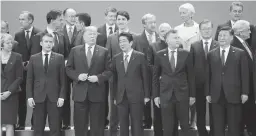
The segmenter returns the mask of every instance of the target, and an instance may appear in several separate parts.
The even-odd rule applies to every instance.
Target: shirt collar
[[[231,45],[228,46],[228,47],[224,49],[226,53],[228,53]],[[221,54],[223,49],[221,46],[220,49]]]
[[[147,37],[152,35],[145,30],[145,33]],[[155,36],[155,32],[153,32],[152,36]]]
[[[174,50],[173,50],[168,47],[168,51],[170,54],[171,51],[175,51],[177,54],[177,48]]]
[[[115,24],[114,24],[111,26],[106,23],[106,29],[109,30],[109,27],[113,27],[112,28],[113,33],[115,29]]]
[[[70,27],[72,28],[71,31],[73,32],[75,26],[74,25],[72,26],[68,24],[66,24],[66,28],[68,32]]]
[[[48,27],[46,29],[48,33],[53,34],[54,30],[53,30]]]
[[[86,51],[90,45],[86,43],[85,42],[85,45]],[[95,45],[94,46],[93,44],[91,49],[94,49]]]
[[[208,45],[211,45],[212,41],[212,38],[209,39],[205,40],[207,39],[202,39],[204,45],[206,41],[207,43],[208,41]]]
[[[47,53],[42,50],[42,56],[45,56],[45,54],[48,54],[48,58],[51,54],[51,51]]]
[[[124,58],[126,54],[127,55],[129,56],[127,57],[130,57],[132,53],[133,49],[131,49],[128,53],[124,53]]]
[[[231,22],[231,27],[234,27],[232,26],[236,23],[232,20],[230,20]]]
[[[29,28],[31,29],[25,30],[24,30],[26,34],[26,31],[30,31],[28,32],[31,33],[33,29],[33,25],[32,27]]]

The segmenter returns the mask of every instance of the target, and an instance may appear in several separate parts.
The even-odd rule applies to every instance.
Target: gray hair
[[[181,8],[187,9],[189,11],[194,14],[195,14],[195,9],[193,5],[189,3],[184,3],[186,4],[182,4],[179,8],[179,12]]]
[[[160,30],[162,27],[167,27],[171,29],[172,27],[167,23],[163,23],[161,24],[160,24],[158,29]]]
[[[142,24],[145,24],[146,20],[150,18],[156,18],[156,16],[150,13],[145,14],[142,18]]]
[[[240,30],[245,28],[246,27],[250,27],[250,23],[248,21],[244,20],[239,20],[235,22],[233,26],[233,28],[232,28],[235,33],[239,32]]]

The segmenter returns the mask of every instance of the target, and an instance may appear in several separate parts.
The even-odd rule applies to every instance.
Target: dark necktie
[[[45,72],[46,73],[48,69],[48,55],[50,54],[45,54],[44,66]]]
[[[225,51],[226,50],[222,49],[221,62],[222,60],[222,66],[225,66]]]
[[[208,49],[208,42],[203,43],[205,44],[205,49],[204,47],[205,55],[206,59],[207,59]]]
[[[54,47],[56,44],[59,44],[58,37],[58,36],[57,32],[53,32],[54,36],[54,45],[55,43]]]
[[[130,55],[126,54],[124,60],[124,64],[125,72],[127,71],[128,63],[129,63],[128,60],[128,56]]]
[[[30,46],[30,42],[29,33],[31,31],[27,30],[26,29],[26,34],[25,38],[26,38],[27,47],[29,50]]]
[[[68,34],[69,40],[70,44],[71,43],[72,37],[73,36],[72,31],[72,27],[70,25]]]
[[[109,35],[113,34],[113,28],[111,27],[109,27],[110,30]]]
[[[87,54],[86,58],[87,56],[87,60],[88,66],[89,68],[91,64],[92,54],[91,50],[92,46],[88,46]]]
[[[170,60],[171,67],[173,72],[175,71],[175,59],[174,55],[175,51],[171,51],[171,55]]]

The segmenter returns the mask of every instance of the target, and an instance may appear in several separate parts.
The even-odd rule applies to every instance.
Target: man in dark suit
[[[101,46],[106,47],[107,39],[110,35],[114,33],[118,30],[118,26],[116,24],[117,9],[112,7],[108,7],[105,11],[105,17],[106,23],[99,27],[97,31],[101,34],[97,37],[97,44]],[[106,96],[106,100],[105,111],[106,112],[105,119],[105,129],[109,123],[108,117],[109,109],[108,99],[109,89],[109,83],[105,81],[107,94]]]
[[[154,58],[158,51],[159,51],[164,49],[168,47],[167,43],[166,43],[164,38],[166,34],[170,29],[171,31],[171,26],[167,23],[163,23],[159,25],[159,36],[160,40],[155,42],[152,46],[154,53]],[[162,119],[161,113],[161,109],[158,107],[153,103],[154,113],[153,123],[154,133],[155,136],[163,136]],[[176,123],[177,125],[176,125],[177,127],[174,128],[175,130],[173,134],[174,135],[178,135],[178,128],[178,123]]]
[[[128,25],[130,18],[129,13],[125,11],[118,11],[117,14],[116,19],[117,17],[117,25],[119,29],[118,31],[113,34],[109,36],[107,42],[106,47],[109,51],[110,56],[111,60],[115,57],[114,56],[122,51],[119,45],[119,40],[118,38],[120,33],[125,32],[131,33],[134,39],[135,33],[130,31],[128,27]],[[117,136],[119,120],[118,119],[118,112],[117,107],[114,103],[113,89],[113,81],[112,77],[109,81],[110,91],[110,126],[109,130],[110,136]]]
[[[35,49],[33,50],[31,50],[31,54],[33,54],[37,53],[41,51],[40,40],[45,33],[50,33],[54,38],[54,45],[52,49],[52,51],[63,55],[65,59],[66,57],[67,59],[68,50],[67,52],[67,47],[65,47],[64,36],[61,32],[57,31],[58,30],[62,27],[62,12],[59,10],[51,10],[46,14],[47,27],[44,31],[37,34],[32,42],[32,47],[33,45]]]
[[[69,78],[73,79],[73,89],[74,111],[74,118],[75,136],[88,136],[88,119],[90,115],[90,136],[104,136],[104,125],[105,105],[106,93],[105,89],[106,87],[104,82],[108,80],[112,74],[109,68],[110,63],[110,59],[108,55],[108,51],[107,49],[96,44],[97,32],[97,28],[93,26],[87,26],[84,33],[84,38],[85,44],[72,48],[67,62],[66,68],[66,72]]]
[[[34,15],[30,12],[26,11],[24,11],[20,14],[19,19],[21,27],[21,30],[16,33],[15,34],[15,38],[14,38],[19,44],[16,45],[18,46],[14,46],[13,51],[21,54],[22,56],[23,64],[24,68],[23,75],[23,81],[21,85],[21,89],[22,89],[21,93],[19,93],[19,112],[18,116],[19,120],[16,129],[20,130],[24,130],[25,128],[25,124],[27,112],[26,93],[26,85],[27,67],[31,54],[31,50],[33,50],[34,46],[32,46],[32,41],[34,41],[35,35],[40,32],[40,30],[33,26],[34,19]],[[31,120],[31,124],[33,124],[32,118]]]
[[[27,84],[26,88],[27,93],[28,105],[34,109],[33,119],[34,123],[34,128],[35,136],[44,136],[44,130],[46,122],[46,118],[48,114],[48,119],[50,130],[50,136],[61,136],[60,129],[61,129],[60,122],[61,117],[60,116],[60,107],[63,106],[66,93],[65,90],[65,63],[63,55],[53,52],[52,48],[54,44],[54,37],[50,34],[47,33],[43,35],[40,43],[42,47],[42,52],[36,54],[31,56],[28,66],[27,79]]]
[[[254,82],[253,81],[253,72],[254,72],[253,68],[254,56],[254,52],[251,47],[251,45],[250,47],[246,41],[246,40],[250,38],[250,32],[251,34],[250,27],[250,23],[247,21],[243,20],[239,20],[233,25],[234,35],[235,35],[231,44],[233,46],[241,49],[245,51],[247,58],[248,62],[249,74],[249,81],[248,79],[249,85],[249,97],[247,102],[243,105],[243,109],[242,112],[243,112],[242,116],[243,116],[241,124],[241,132],[243,132],[246,124],[247,130],[247,131],[250,135],[252,134],[253,136],[256,135],[256,129],[255,131],[256,122],[256,118],[255,116],[256,112],[256,108],[254,102],[255,101],[253,87]]]
[[[76,37],[75,36],[74,46],[81,45],[85,44],[84,43],[83,36],[85,30],[85,26],[86,27],[91,25],[91,16],[87,13],[77,13],[75,19],[76,23],[75,21],[75,25],[76,27],[78,32],[76,33],[78,33]]]
[[[194,64],[193,62],[195,73],[196,97],[197,103],[196,101],[197,121],[197,127],[199,135],[200,136],[208,136],[208,132],[206,129],[206,106],[205,91],[206,71],[207,57],[207,53],[216,48],[220,46],[219,45],[218,42],[212,39],[213,25],[211,21],[206,19],[199,24],[199,28],[202,38],[202,40],[196,42],[191,45],[191,50],[190,50],[193,56]],[[214,129],[212,128],[211,113],[211,105],[209,105],[210,125],[210,130]],[[212,135],[212,130],[211,133]]]
[[[122,32],[119,36],[119,44],[122,51],[118,54],[114,56],[112,63],[113,79],[113,90],[114,102],[117,106],[118,110],[118,115],[120,123],[120,136],[129,136],[129,115],[131,119],[131,128],[132,136],[143,136],[143,104],[150,100],[149,89],[149,81],[147,69],[146,60],[143,53],[136,51],[132,49],[133,39],[132,34],[126,32]]]
[[[155,42],[160,40],[158,35],[156,32],[156,19],[155,15],[151,14],[145,14],[142,18],[142,23],[144,28],[143,33],[135,37],[133,46],[135,50],[139,51],[145,54],[145,57],[147,61],[148,66],[148,70],[149,78],[150,79],[149,84],[152,84],[152,71],[154,58],[153,57],[153,53],[152,44]],[[148,101],[144,108],[144,128],[147,129],[151,129],[152,124],[151,109],[152,105],[151,101]],[[149,90],[150,92],[152,91],[151,86],[150,86]]]
[[[225,120],[227,120],[228,128],[228,135],[233,136],[240,136],[240,124],[241,120],[242,104],[246,102],[248,98],[249,90],[249,77],[248,60],[244,51],[238,48],[231,46],[231,42],[233,39],[233,30],[229,27],[224,27],[220,29],[218,39],[220,47],[214,49],[208,53],[207,58],[207,70],[205,92],[206,90],[206,98],[209,103],[212,103],[213,132],[213,136],[225,136],[225,126],[226,128]]]
[[[175,122],[176,118],[179,120],[182,131],[184,136],[189,136],[189,105],[193,105],[195,101],[195,86],[194,79],[195,81],[193,66],[193,58],[191,54],[187,51],[183,49],[178,48],[181,42],[176,30],[172,29],[166,33],[165,40],[169,47],[160,51],[156,54],[154,63],[153,80],[153,94],[154,102],[158,108],[161,104],[161,109],[163,125],[163,136],[169,136],[173,134],[174,128],[176,126]]]

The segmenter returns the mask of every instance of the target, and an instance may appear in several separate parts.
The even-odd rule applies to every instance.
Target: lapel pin
[[[163,55],[166,56],[166,54]]]
[[[12,64],[12,62],[9,63]]]
[[[236,52],[234,51],[233,51],[231,52]]]

